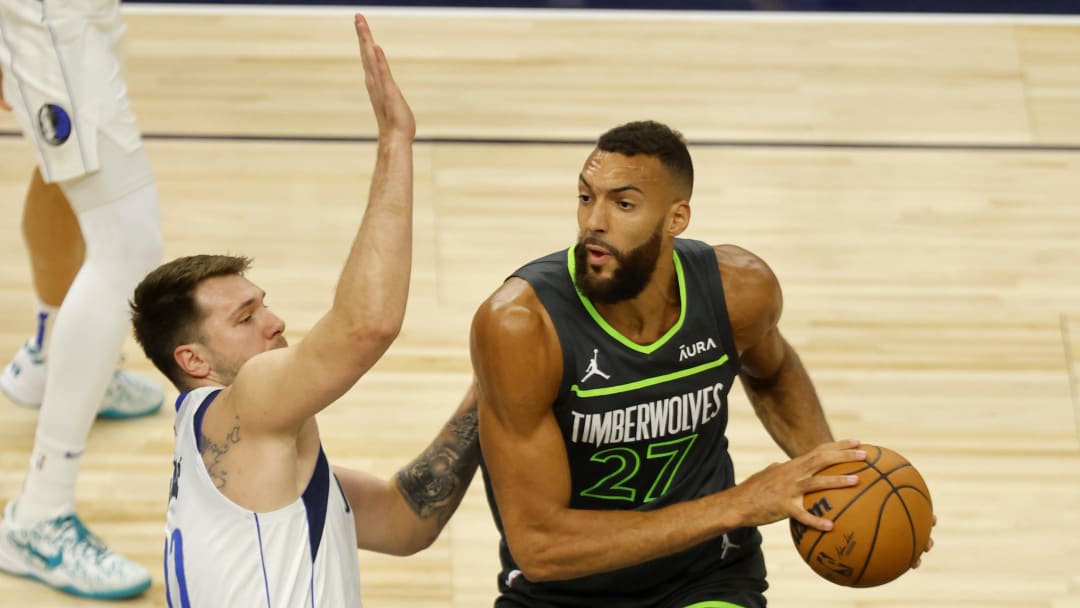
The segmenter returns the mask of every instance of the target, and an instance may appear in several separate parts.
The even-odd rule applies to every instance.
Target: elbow
[[[374,324],[366,329],[369,335],[371,340],[382,342],[388,345],[394,341],[399,336],[402,329],[403,319],[399,317],[396,319],[386,321],[382,323]]]
[[[337,334],[353,342],[366,345],[380,345],[387,347],[396,339],[402,330],[404,319],[404,308],[387,304],[383,301],[376,305],[374,298],[360,303],[353,303],[343,298],[339,294],[326,318],[336,330]]]
[[[406,557],[414,555],[430,547],[438,537],[433,535],[431,537],[407,539],[390,554],[400,557]]]
[[[552,569],[541,566],[528,565],[518,564],[522,576],[529,581],[535,583],[546,583],[561,580],[555,574]]]
[[[381,552],[400,557],[407,557],[418,553],[432,546],[439,536],[440,530],[433,529],[429,526],[418,526],[396,535],[392,544],[381,549]]]
[[[534,583],[544,583],[561,580],[569,577],[560,576],[557,567],[553,564],[540,559],[523,558],[519,561],[515,553],[515,560],[522,575],[528,580]]]
[[[362,320],[353,327],[348,333],[352,340],[358,343],[380,345],[383,349],[388,348],[399,335],[402,328],[402,318],[393,319],[372,319]]]
[[[413,555],[429,548],[433,545],[438,536],[433,534],[432,536],[421,539],[414,543],[406,555]]]
[[[511,540],[507,540],[511,554],[517,567],[526,579],[535,583],[541,583],[574,578],[572,574],[565,571],[565,560],[561,559],[557,549],[560,544],[539,534],[531,534],[530,538]]]
[[[426,526],[422,529],[417,531],[412,536],[406,547],[406,551],[403,556],[413,555],[431,547],[440,536],[441,528],[436,528],[432,526]]]

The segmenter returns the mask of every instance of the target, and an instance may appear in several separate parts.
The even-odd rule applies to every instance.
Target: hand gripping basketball
[[[803,498],[804,507],[813,514],[833,521],[833,529],[825,533],[792,519],[790,525],[792,537],[799,554],[814,571],[827,580],[843,586],[866,587],[881,585],[895,579],[919,563],[922,553],[929,548],[931,529],[935,522],[930,494],[925,482],[914,466],[901,455],[884,447],[862,444],[867,454],[865,461],[836,464],[819,471],[818,476],[855,475],[860,479],[853,487],[827,489],[806,494]]]

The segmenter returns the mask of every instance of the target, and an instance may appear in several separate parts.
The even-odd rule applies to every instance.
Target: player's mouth
[[[612,255],[604,248],[594,245],[586,245],[587,255],[587,260],[590,265],[603,265]]]

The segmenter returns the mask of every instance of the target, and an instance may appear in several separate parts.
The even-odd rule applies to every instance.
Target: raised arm
[[[569,509],[571,483],[564,443],[552,409],[562,372],[560,347],[551,320],[526,282],[513,278],[480,307],[473,321],[471,346],[474,369],[478,380],[480,443],[511,553],[528,580],[541,581],[575,578],[646,562],[687,548],[741,526],[763,524],[793,516],[811,527],[827,529],[829,524],[803,510],[800,497],[807,491],[852,484],[852,480],[840,478],[812,478],[814,472],[831,464],[858,458],[853,443],[839,443],[817,450],[803,458],[776,465],[752,477],[747,483],[714,495],[652,511]]]
[[[329,312],[315,323],[309,334],[295,347],[269,351],[252,358],[244,365],[230,390],[227,401],[238,409],[248,431],[295,433],[302,423],[342,395],[383,355],[400,330],[404,315],[410,278],[412,243],[413,174],[412,142],[415,136],[415,122],[411,110],[393,78],[382,49],[375,44],[365,19],[357,14],[355,24],[369,98],[379,128],[377,157],[363,218],[344,265]],[[270,402],[287,403],[288,407],[265,407]],[[257,416],[243,416],[245,409]]]
[[[396,555],[408,555],[431,546],[461,502],[479,463],[475,389],[470,387],[457,409],[435,438],[422,453],[400,470],[390,482],[363,472],[334,468],[351,505],[356,522],[358,548]]]
[[[772,438],[790,458],[805,454],[820,444],[833,441],[833,437],[811,380],[798,355],[781,334],[778,325],[783,305],[781,288],[773,272],[760,258],[741,248],[725,245],[714,247],[721,272],[733,330],[741,359],[740,378],[755,412]]]

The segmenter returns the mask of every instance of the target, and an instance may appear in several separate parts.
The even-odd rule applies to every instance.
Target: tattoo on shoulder
[[[234,420],[234,425],[230,432],[226,434],[221,443],[216,443],[204,434],[200,437],[199,449],[208,473],[217,488],[221,489],[225,487],[228,479],[228,472],[222,461],[224,455],[228,453],[231,446],[239,443],[241,438],[240,433],[239,420],[237,416]]]
[[[479,457],[477,418],[475,410],[471,410],[452,419],[432,444],[417,458],[397,473],[396,478],[403,496],[413,511],[422,518],[438,517],[443,522],[449,518],[470,481]]]

